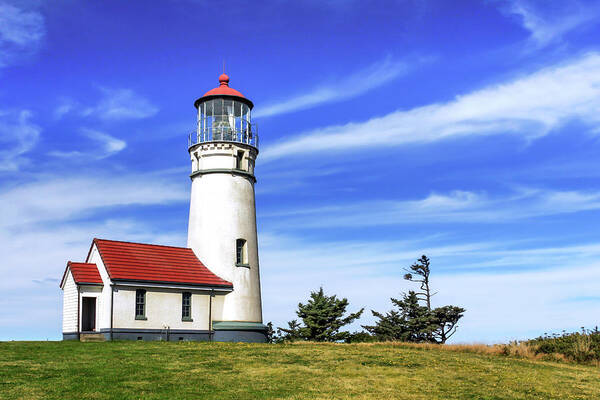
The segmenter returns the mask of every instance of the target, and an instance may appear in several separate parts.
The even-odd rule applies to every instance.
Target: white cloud
[[[126,141],[121,140],[102,132],[90,129],[83,129],[87,136],[95,140],[100,143],[105,153],[104,157],[108,156],[121,151],[126,147]]]
[[[389,58],[387,58],[382,61],[372,65],[365,69],[357,72],[346,78],[333,82],[325,83],[311,90],[307,93],[298,95],[284,100],[263,106],[253,114],[256,117],[263,117],[292,112],[309,108],[314,107],[321,104],[340,101],[357,96],[375,88],[383,85],[407,72],[408,66],[403,62],[394,61]]]
[[[72,112],[79,105],[74,100],[66,97],[62,97],[59,101],[59,105],[54,109],[54,118],[59,119],[68,114]]]
[[[94,141],[98,146],[86,151],[81,151],[77,150],[73,151],[53,151],[48,153],[49,155],[64,158],[72,158],[101,159],[108,157],[121,151],[126,148],[127,143],[124,141],[102,132],[95,130],[86,128],[82,128],[82,133],[86,136]]]
[[[28,11],[5,3],[0,5],[0,67],[6,66],[21,54],[29,54],[36,50],[45,34],[44,19],[40,13],[33,11]]]
[[[148,205],[167,204],[189,200],[188,187],[174,181],[164,174],[126,174],[107,176],[95,173],[87,175],[79,175],[64,177],[37,175],[35,179],[0,192],[0,227],[7,229],[27,226],[27,224],[53,221],[66,222],[70,219],[90,214],[106,207],[115,207],[133,205]]]
[[[101,88],[103,96],[98,104],[93,107],[89,107],[82,111],[82,115],[97,117],[101,119],[108,120],[141,119],[153,116],[158,112],[158,108],[147,99],[137,94],[132,89],[117,89]]]
[[[586,124],[600,123],[600,54],[590,53],[565,63],[552,66],[510,82],[489,87],[461,96],[447,103],[437,103],[407,110],[400,110],[362,122],[352,122],[344,125],[330,126],[307,132],[296,137],[265,148],[260,156],[263,162],[291,155],[297,155],[332,150],[364,149],[371,147],[386,147],[414,143],[425,143],[472,135],[513,134],[532,139],[545,135],[570,120],[578,120]]]
[[[425,223],[468,223],[493,222],[497,223],[510,222],[530,218],[595,210],[600,210],[600,191],[564,191],[521,188],[512,194],[491,198],[484,192],[454,191],[447,194],[433,193],[423,199],[413,200],[403,200],[373,201],[345,204],[338,203],[315,208],[297,209],[261,214],[273,226],[279,224],[301,227],[368,226]]]
[[[28,110],[14,111],[7,111],[0,110],[0,171],[13,171],[18,170],[21,165],[27,160],[22,156],[33,149],[38,142],[41,128],[31,122],[32,113]]]
[[[550,5],[547,1],[539,2],[528,0],[513,0],[508,2],[509,5],[506,11],[519,17],[524,28],[530,32],[530,37],[535,47],[539,48],[561,39],[567,33],[586,24],[600,17],[600,9],[597,5],[582,3],[578,1],[558,2],[554,2]]]

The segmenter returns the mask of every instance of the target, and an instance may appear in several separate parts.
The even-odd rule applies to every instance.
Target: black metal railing
[[[188,148],[196,144],[214,141],[221,141],[241,143],[249,145],[258,148],[259,141],[257,125],[245,121],[242,123],[235,123],[229,124],[221,120],[217,123],[214,121],[207,121],[212,123],[205,121],[200,121],[196,130],[192,131],[188,137]]]

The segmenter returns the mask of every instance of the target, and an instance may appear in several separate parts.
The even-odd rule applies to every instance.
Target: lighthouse
[[[210,319],[213,325],[209,329],[215,332],[215,340],[264,341],[265,326],[263,325],[254,186],[256,182],[254,171],[258,152],[258,138],[256,126],[252,123],[251,114],[253,103],[241,93],[229,86],[229,77],[223,73],[219,78],[219,86],[207,92],[194,103],[197,113],[197,126],[190,136],[188,149],[191,160],[191,195],[187,247],[191,248],[199,259],[215,274],[233,284],[233,291],[225,296],[216,296],[212,302]]]
[[[254,167],[258,152],[258,139],[256,127],[251,120],[252,102],[239,92],[229,87],[229,77],[223,73],[219,78],[220,85],[195,101],[198,125],[189,137],[188,149],[191,160],[191,195],[187,247],[181,247],[94,238],[85,260],[67,262],[60,284],[63,294],[63,340],[136,340],[265,342],[267,329],[262,320],[262,312],[254,186],[256,182]]]

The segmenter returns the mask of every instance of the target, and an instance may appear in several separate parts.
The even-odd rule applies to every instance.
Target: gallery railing
[[[199,122],[197,129],[190,133],[188,137],[188,147],[201,143],[215,141],[223,141],[241,143],[249,145],[258,148],[259,141],[258,134],[258,129],[256,124],[237,118],[229,120],[224,117],[220,119],[208,118]]]

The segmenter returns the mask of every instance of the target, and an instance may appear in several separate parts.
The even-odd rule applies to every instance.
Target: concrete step
[[[80,336],[80,341],[83,342],[102,342],[106,341],[104,334],[100,333],[81,333]]]

